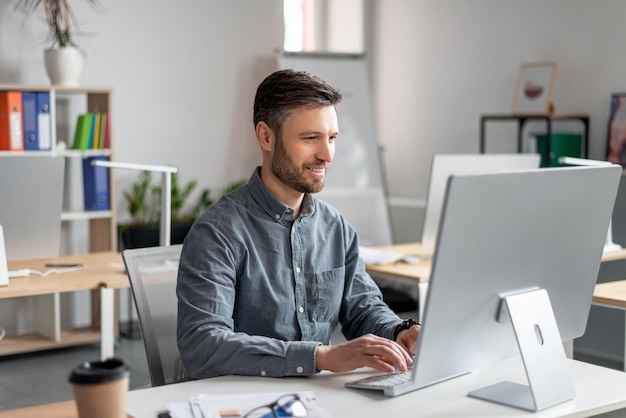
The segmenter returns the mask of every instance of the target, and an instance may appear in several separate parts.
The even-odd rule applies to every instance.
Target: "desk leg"
[[[101,344],[101,359],[104,360],[114,357],[114,344],[115,340],[114,329],[114,289],[110,288],[102,287],[100,289],[100,312],[101,316],[100,320]]]
[[[423,317],[424,310],[427,293],[428,287],[428,282],[419,282],[418,287],[419,297],[418,301],[419,301],[418,311],[419,309],[419,317],[418,321],[421,322]]]

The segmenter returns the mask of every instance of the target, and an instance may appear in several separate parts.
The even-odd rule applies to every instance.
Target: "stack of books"
[[[109,149],[109,115],[105,112],[89,112],[84,114],[79,115],[76,126],[74,140],[72,148],[76,150],[86,150]]]

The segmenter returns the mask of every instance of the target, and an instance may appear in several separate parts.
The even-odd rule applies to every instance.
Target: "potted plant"
[[[127,210],[131,218],[129,222],[119,226],[119,232],[124,248],[134,248],[154,246],[159,245],[159,223],[161,211],[161,187],[152,184],[152,171],[140,171],[130,189],[122,192],[123,197],[127,205]],[[187,203],[193,192],[197,187],[197,181],[193,179],[181,185],[178,173],[173,173],[171,179],[171,244],[177,244],[182,243],[195,219],[208,207],[214,203],[210,189],[206,188],[201,190],[195,202],[188,207]],[[221,191],[223,195],[245,184],[247,181],[240,180],[230,184]]]
[[[48,31],[49,46],[44,52],[45,66],[52,84],[64,86],[78,87],[84,58],[83,52],[74,41],[74,36],[77,32],[78,22],[71,8],[68,0],[17,0],[16,9],[21,10],[27,17],[31,16],[43,5]],[[94,7],[98,4],[97,0],[85,0]]]

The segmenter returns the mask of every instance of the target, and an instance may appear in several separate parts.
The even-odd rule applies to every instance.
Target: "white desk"
[[[523,367],[520,358],[516,357],[496,364],[484,370],[466,375],[394,398],[388,398],[377,392],[345,388],[343,383],[371,373],[364,371],[342,374],[323,373],[309,378],[273,378],[228,376],[131,391],[128,395],[128,413],[137,418],[154,417],[170,402],[187,401],[190,397],[201,393],[222,394],[273,392],[287,392],[312,390],[330,413],[336,417],[402,417],[406,416],[449,417],[584,417],[626,408],[626,373],[568,359],[575,384],[577,398],[534,414],[529,412],[467,397],[469,391],[504,380],[526,383]]]

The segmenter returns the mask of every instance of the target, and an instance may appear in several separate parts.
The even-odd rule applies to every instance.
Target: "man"
[[[304,72],[281,70],[270,75],[259,85],[255,97],[253,121],[257,140],[262,152],[262,165],[254,171],[247,184],[219,200],[197,219],[185,241],[181,256],[177,285],[178,307],[178,345],[186,371],[192,379],[231,374],[271,376],[307,376],[322,370],[343,372],[367,366],[386,372],[405,371],[410,363],[420,327],[413,322],[403,321],[384,304],[379,289],[367,273],[358,252],[358,238],[355,231],[335,209],[311,195],[323,188],[325,176],[332,161],[339,134],[336,107],[342,95],[325,82]],[[329,346],[331,335],[339,322],[348,342]]]

